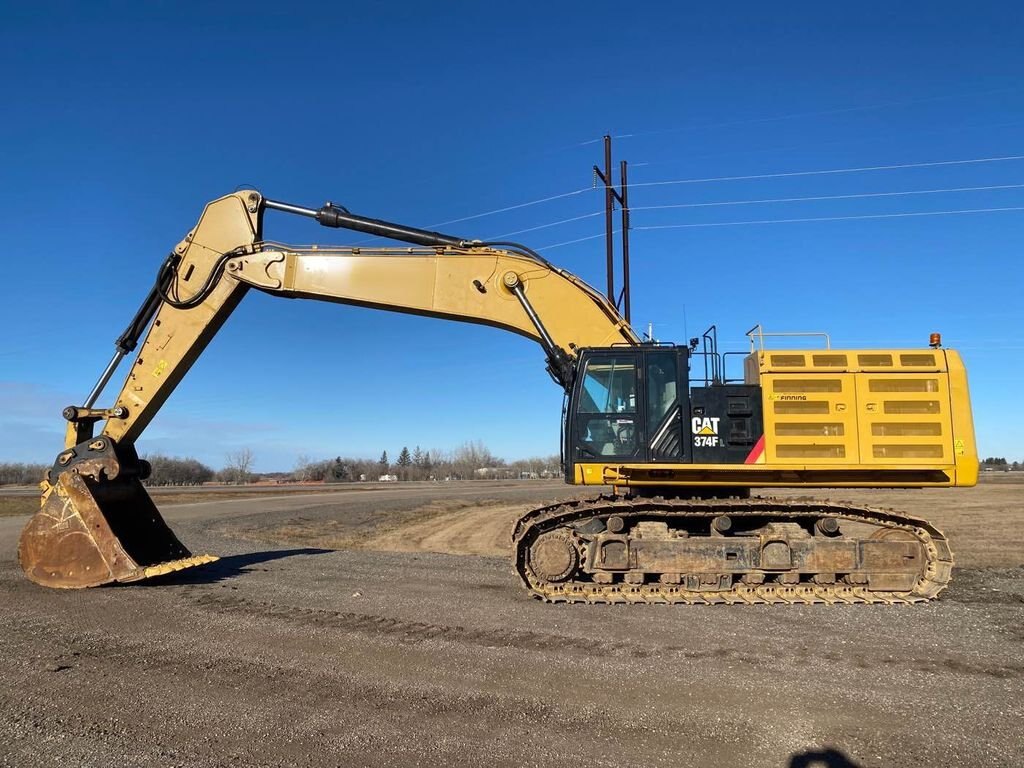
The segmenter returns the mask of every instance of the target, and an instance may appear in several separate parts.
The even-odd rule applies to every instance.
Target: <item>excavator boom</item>
[[[117,351],[83,406],[69,406],[63,413],[68,422],[65,446],[43,483],[42,508],[26,527],[19,546],[19,558],[29,578],[51,587],[76,587],[135,580],[211,561],[211,556],[193,557],[165,525],[143,485],[149,466],[134,453],[137,439],[250,288],[290,298],[308,298],[491,325],[533,338],[545,349],[550,373],[565,388],[571,387],[576,350],[584,346],[637,345],[638,338],[607,299],[574,276],[525,248],[500,249],[450,236],[358,216],[330,203],[316,210],[264,199],[257,191],[243,190],[208,203],[199,221],[164,262],[154,287],[118,342]],[[262,241],[263,215],[267,209],[308,216],[329,227],[341,227],[414,243],[420,247],[399,249],[301,248]],[[93,407],[120,361],[137,348],[134,360],[112,408]]]
[[[543,346],[555,371],[581,347],[640,343],[637,337],[605,297],[574,276],[535,256],[484,247],[446,236],[341,213],[324,219],[333,227],[340,220],[360,224],[357,230],[418,241],[436,240],[434,247],[392,249],[372,248],[300,248],[261,240],[264,199],[255,191],[243,191],[209,203],[195,229],[176,247],[166,287],[157,288],[164,299],[157,310],[126,381],[111,410],[124,415],[107,419],[103,434],[122,443],[136,440],[250,287],[285,297],[314,299],[491,325],[532,338]],[[291,212],[311,210],[274,202],[278,209]],[[322,208],[332,214],[339,209],[329,205]]]

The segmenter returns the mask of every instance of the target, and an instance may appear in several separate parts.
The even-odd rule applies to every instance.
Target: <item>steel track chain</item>
[[[774,498],[682,500],[604,496],[593,500],[562,502],[533,510],[518,520],[513,533],[516,570],[526,587],[537,597],[549,602],[601,604],[800,604],[879,604],[902,605],[925,602],[935,597],[949,582],[954,561],[942,532],[925,521],[889,510],[854,506],[844,502],[822,501],[792,501]],[[795,585],[772,584],[750,585],[738,583],[730,591],[693,591],[669,584],[604,584],[576,581],[557,583],[540,580],[527,566],[527,553],[533,540],[542,533],[584,518],[612,514],[628,517],[641,515],[659,517],[709,517],[724,514],[747,517],[786,518],[833,516],[909,532],[922,543],[927,559],[923,574],[910,592],[871,591],[862,586],[805,584]]]

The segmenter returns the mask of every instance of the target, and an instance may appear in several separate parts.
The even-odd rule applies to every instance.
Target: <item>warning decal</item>
[[[764,435],[762,435],[744,461],[745,464],[760,464],[765,463],[765,457],[764,453],[765,441]]]

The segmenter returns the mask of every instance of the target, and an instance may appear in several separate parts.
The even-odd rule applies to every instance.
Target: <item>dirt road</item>
[[[164,508],[166,518],[194,551],[226,555],[219,563],[155,584],[72,592],[46,591],[25,581],[13,560],[21,518],[0,518],[0,723],[0,766],[270,766],[407,765],[780,766],[1024,765],[1020,726],[1024,713],[1024,543],[1019,522],[1024,485],[991,483],[969,490],[837,494],[924,513],[945,528],[963,567],[939,602],[913,607],[758,607],[548,606],[525,596],[504,554],[508,523],[522,508],[575,491],[559,486],[477,484],[214,501]]]

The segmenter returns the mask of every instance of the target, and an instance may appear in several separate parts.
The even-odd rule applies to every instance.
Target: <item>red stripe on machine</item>
[[[746,458],[744,462],[746,464],[754,464],[764,451],[765,438],[763,434],[759,439]]]

